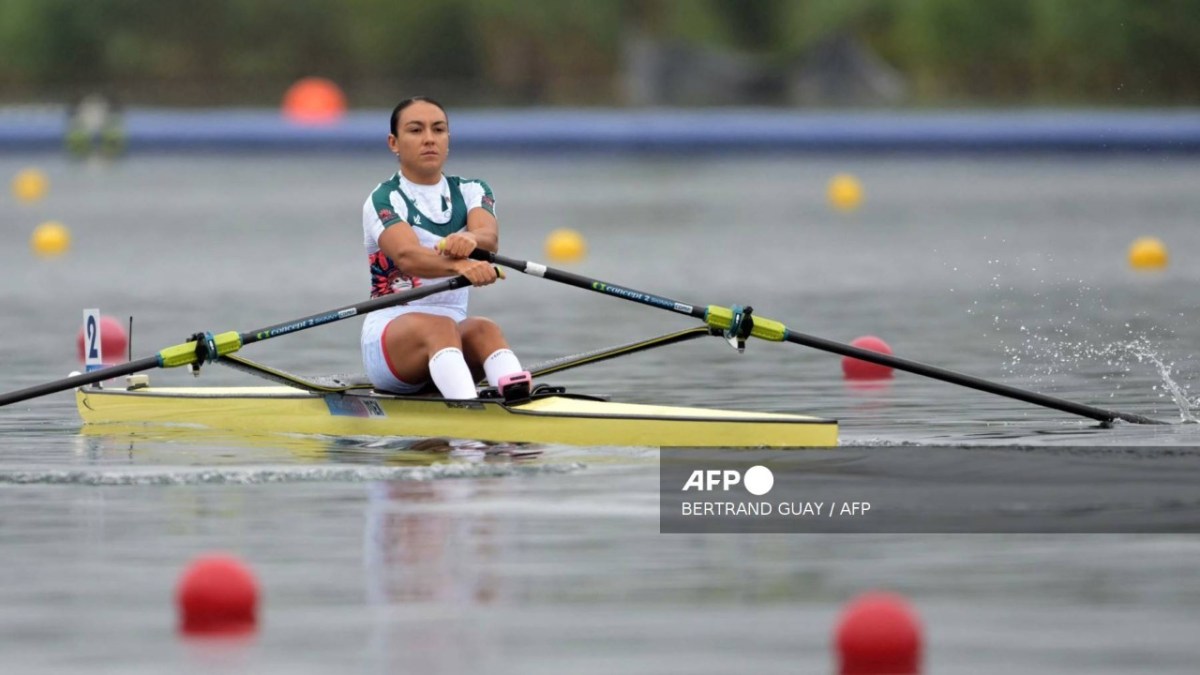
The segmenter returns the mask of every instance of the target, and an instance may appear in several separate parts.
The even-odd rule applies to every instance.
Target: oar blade
[[[55,381],[34,386],[0,395],[0,407],[55,393],[69,390],[82,386],[159,367],[158,355],[74,375]]]
[[[910,373],[1049,408],[1092,419],[1107,424],[1118,419],[1137,424],[1167,424],[1162,421],[1139,415],[1109,410],[1075,402],[1015,387],[892,355],[864,349],[858,347],[788,330],[784,339],[789,342],[874,363]]]

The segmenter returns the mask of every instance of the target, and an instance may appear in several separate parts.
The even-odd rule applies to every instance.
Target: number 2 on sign
[[[86,370],[90,372],[103,367],[102,344],[100,332],[100,309],[84,309],[83,315],[84,319],[84,332],[86,344],[85,355]]]

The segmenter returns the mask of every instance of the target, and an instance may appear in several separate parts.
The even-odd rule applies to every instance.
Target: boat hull
[[[79,388],[76,396],[79,413],[86,424],[124,423],[197,424],[212,428],[239,431],[361,436],[453,437],[505,442],[521,442],[595,446],[722,447],[825,447],[837,445],[838,425],[833,420],[797,415],[620,403],[560,395],[541,396],[517,405],[494,400],[453,401],[439,398],[388,396],[360,393],[314,394],[287,387],[265,386],[261,387],[197,387],[122,389]]]

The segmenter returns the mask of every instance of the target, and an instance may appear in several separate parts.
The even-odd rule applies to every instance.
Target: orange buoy
[[[317,125],[338,122],[344,115],[347,107],[344,93],[338,85],[329,79],[318,77],[305,77],[296,82],[286,91],[282,105],[282,112],[287,119],[295,123]]]

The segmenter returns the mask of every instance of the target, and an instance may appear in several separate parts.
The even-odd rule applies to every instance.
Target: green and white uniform
[[[444,176],[435,186],[412,183],[398,172],[388,180],[381,183],[371,192],[363,206],[363,230],[371,277],[371,297],[377,297],[439,281],[441,278],[421,278],[406,273],[380,250],[378,240],[387,227],[411,227],[421,245],[434,249],[444,237],[466,229],[467,215],[472,209],[482,208],[495,215],[494,199],[490,187],[483,180]],[[392,390],[412,389],[414,385],[399,380],[387,363],[382,344],[383,331],[393,318],[409,312],[420,312],[445,316],[460,322],[467,317],[468,288],[461,288],[418,299],[404,305],[373,312],[364,321],[362,336],[363,357],[368,376],[377,384]]]

